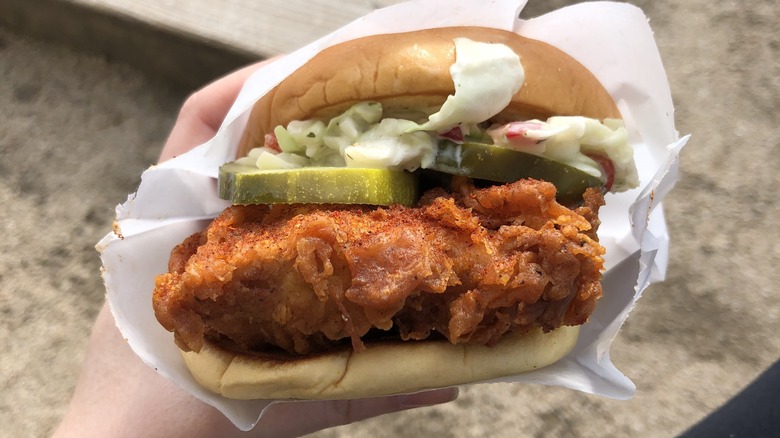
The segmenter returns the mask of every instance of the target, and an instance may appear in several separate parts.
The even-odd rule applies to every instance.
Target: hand
[[[232,425],[221,413],[187,394],[144,364],[131,350],[116,327],[105,303],[94,325],[81,375],[72,400],[54,437],[123,436],[165,437],[174,436],[203,437],[218,436],[222,437],[247,436]],[[457,388],[451,388],[409,395],[338,401],[314,401],[276,404],[271,406],[250,435],[275,436],[298,436],[319,430],[405,409],[448,402],[457,397]],[[161,162],[183,153],[213,137],[248,76],[265,63],[260,63],[237,71],[209,85],[191,96],[184,104],[160,157]]]

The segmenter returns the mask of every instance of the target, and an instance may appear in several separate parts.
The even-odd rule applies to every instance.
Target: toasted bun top
[[[494,348],[472,343],[453,345],[446,341],[419,341],[368,343],[365,351],[358,353],[345,349],[319,355],[280,360],[276,357],[269,358],[249,356],[233,353],[207,343],[201,351],[182,353],[185,363],[197,381],[207,389],[231,399],[349,399],[407,393],[480,381],[531,371],[556,362],[570,352],[576,343],[580,326],[564,326],[545,334],[540,329],[524,334],[507,334]]]
[[[456,61],[454,38],[463,37],[479,42],[500,43],[509,47],[518,54],[525,72],[525,82],[501,115],[505,118],[545,118],[556,115],[578,115],[599,119],[621,117],[616,104],[594,75],[577,61],[562,51],[546,43],[520,36],[512,32],[489,28],[473,27],[450,27],[395,34],[376,35],[352,40],[323,50],[256,103],[241,142],[238,155],[243,156],[254,147],[263,146],[265,134],[272,132],[277,125],[287,125],[290,121],[316,118],[327,119],[339,114],[353,104],[363,101],[379,101],[387,108],[427,108],[440,106],[455,90],[449,68]]]

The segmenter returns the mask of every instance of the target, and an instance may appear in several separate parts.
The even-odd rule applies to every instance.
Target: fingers
[[[161,153],[159,161],[164,161],[181,154],[205,142],[214,136],[240,91],[247,78],[256,70],[274,60],[270,59],[243,68],[217,80],[191,95],[184,103],[181,109],[176,122]]]
[[[61,423],[53,436],[57,438],[76,437],[82,438],[112,436],[121,437],[221,436],[221,432],[235,429],[222,414],[187,394],[143,363],[133,352],[115,325],[109,307],[105,303],[95,322],[81,374],[75,392]]]
[[[323,410],[323,428],[347,424],[388,413],[449,402],[457,398],[458,392],[457,388],[450,388],[446,389],[413,394],[363,400],[345,400],[328,402]]]
[[[347,424],[385,414],[409,409],[446,403],[455,400],[458,395],[458,388],[448,388],[414,394],[353,400],[322,401],[279,403],[269,406],[262,419],[254,430],[261,434],[272,432],[274,436],[287,437],[299,436],[323,429]]]

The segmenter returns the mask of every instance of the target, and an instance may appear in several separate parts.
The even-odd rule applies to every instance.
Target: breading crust
[[[464,178],[450,194],[439,188],[425,194],[416,208],[324,205],[233,206],[225,211],[203,232],[195,234],[173,250],[167,273],[157,277],[153,305],[159,322],[174,334],[180,349],[199,351],[206,339],[244,351],[282,351],[296,355],[320,352],[350,341],[355,352],[363,350],[365,340],[385,332],[409,341],[443,336],[451,342],[493,345],[507,332],[526,332],[538,326],[547,332],[563,325],[584,324],[602,293],[600,282],[604,249],[596,240],[597,214],[604,198],[593,188],[586,193],[584,205],[572,211],[556,202],[554,185],[532,179],[477,190]]]

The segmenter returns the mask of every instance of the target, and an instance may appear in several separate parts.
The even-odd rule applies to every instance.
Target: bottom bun
[[[391,342],[366,343],[366,351],[355,353],[350,348],[309,357],[251,356],[240,354],[206,343],[200,352],[182,352],[184,360],[196,380],[207,389],[231,399],[349,399],[407,393],[480,381],[531,371],[554,363],[572,351],[578,336],[580,326],[559,328],[546,334],[539,330],[524,334],[505,335],[496,346],[490,347],[474,344],[451,344],[446,341]]]

